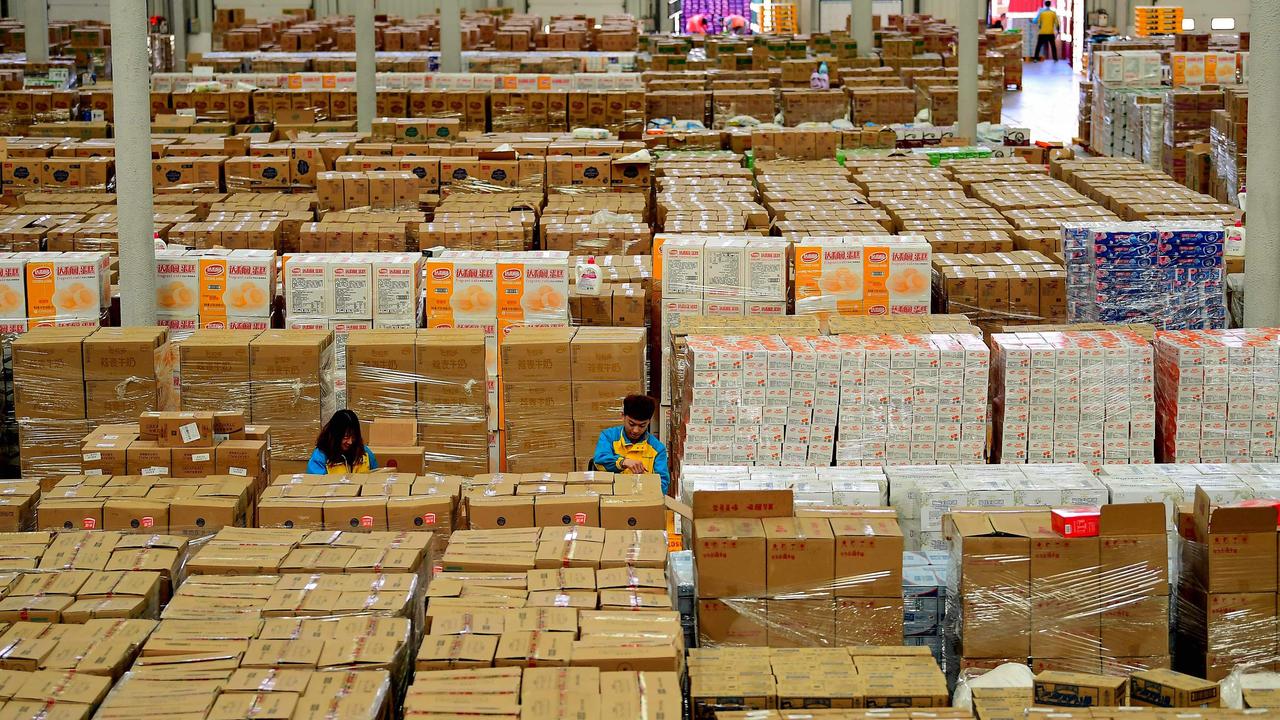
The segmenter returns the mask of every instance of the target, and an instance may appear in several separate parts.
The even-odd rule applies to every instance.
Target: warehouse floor
[[[1039,63],[1025,63],[1023,71],[1023,90],[1006,92],[1003,104],[1003,120],[1006,125],[1030,128],[1032,140],[1070,142],[1076,134],[1079,102],[1079,76],[1066,61],[1053,62],[1047,61]]]

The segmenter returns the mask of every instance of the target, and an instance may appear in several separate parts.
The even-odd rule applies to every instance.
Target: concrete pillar
[[[187,29],[186,0],[171,0],[171,15],[169,19],[170,29],[174,37],[174,72],[185,72],[186,66],[187,44]]]
[[[200,32],[191,37],[189,51],[205,53],[212,51],[212,32],[214,20],[213,0],[197,0],[196,7],[197,15],[200,21],[199,26]]]
[[[49,61],[48,18],[48,0],[25,0],[25,15],[24,19],[26,54],[27,61],[42,63]]]
[[[858,54],[864,56],[872,54],[874,49],[873,14],[873,0],[851,0],[850,4],[851,22],[851,37],[856,41]]]
[[[1280,136],[1262,131],[1251,138],[1247,161],[1248,193],[1248,214],[1246,252],[1245,325],[1249,327],[1274,327],[1280,325],[1280,185],[1274,181],[1280,173]],[[1250,4],[1250,23],[1249,84],[1257,90],[1250,94],[1249,123],[1258,128],[1268,128],[1280,110],[1280,32],[1280,4],[1272,0],[1252,0]]]
[[[461,54],[460,0],[441,0],[440,4],[441,12],[440,53],[439,72],[462,72]]]
[[[978,117],[978,52],[977,19],[981,11],[979,0],[960,0],[960,7],[958,25],[958,67],[959,71],[958,94],[957,135],[976,141],[976,129]]]
[[[376,69],[374,7],[374,0],[364,0],[357,3],[355,25],[356,23],[357,91],[358,131],[367,134],[372,132],[372,123],[376,108]]]
[[[124,326],[154,325],[156,321],[155,289],[156,285],[152,168],[150,135],[149,62],[147,47],[147,0],[111,0],[110,15],[114,74],[112,87],[115,122],[117,204],[120,253],[121,321]]]

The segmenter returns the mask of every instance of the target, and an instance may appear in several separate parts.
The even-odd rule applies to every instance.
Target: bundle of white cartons
[[[996,466],[992,465],[908,466],[889,467],[885,470],[888,478],[890,506],[896,508],[908,550],[947,550],[947,544],[942,534],[942,517],[956,507],[977,507],[990,508],[1032,506],[1096,506],[1108,503],[1108,490],[1085,465],[1077,463]]]
[[[913,336],[751,336],[741,337],[689,336],[687,345],[690,367],[681,406],[684,410],[683,464],[796,465],[868,465],[981,461],[984,454],[989,351],[977,336],[940,334]]]
[[[1096,467],[1106,462],[1154,463],[1154,443],[1156,422],[1152,349],[1148,341],[1131,331],[1092,331],[1088,332],[1045,332],[999,333],[991,335],[994,354],[992,460],[1003,463],[1081,462]]]
[[[346,341],[351,331],[373,329],[411,329],[419,326],[422,313],[422,255],[413,253],[305,253],[285,256],[284,262],[284,287],[286,328],[334,330],[336,367],[335,386],[339,406],[345,405],[346,364]]]
[[[823,384],[826,391],[818,396],[819,407],[832,401],[829,391],[838,388],[838,435],[835,460],[837,465],[927,464],[983,461],[986,441],[987,404],[990,352],[979,336],[963,334],[928,334],[912,336],[873,336],[845,335],[821,337],[817,343],[822,373],[838,372],[838,380]]]
[[[1159,460],[1166,463],[1270,463],[1277,460],[1277,415],[1280,410],[1280,330],[1257,328],[1230,330],[1199,330],[1161,333],[1155,340],[1155,396],[1161,412],[1158,418]]]
[[[759,467],[696,465],[685,465],[681,471],[681,498],[687,504],[692,504],[694,493],[709,491],[770,490],[793,490],[795,507],[812,507],[853,506],[882,507],[888,505],[888,484],[882,467]]]

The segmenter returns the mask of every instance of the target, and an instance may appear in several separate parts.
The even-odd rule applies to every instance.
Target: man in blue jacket
[[[664,494],[669,493],[670,481],[667,451],[664,445],[650,433],[649,429],[657,407],[656,400],[645,395],[629,395],[623,401],[622,424],[602,430],[591,462],[595,469],[614,473],[657,474],[661,477],[662,490]]]

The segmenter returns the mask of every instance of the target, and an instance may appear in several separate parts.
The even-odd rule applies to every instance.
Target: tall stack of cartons
[[[1132,331],[1093,331],[1089,332],[997,333],[990,336],[994,349],[992,458],[1001,463],[1081,462],[1096,468],[1105,462],[1153,463],[1156,422],[1152,349],[1148,341]]]
[[[578,468],[585,470],[593,455],[597,438],[602,429],[620,424],[623,400],[627,395],[644,393],[646,335],[643,328],[617,328],[588,327],[578,328],[570,345],[571,363],[574,452]]]
[[[1176,615],[1177,669],[1210,680],[1221,680],[1239,666],[1273,663],[1277,656],[1277,573],[1276,508],[1272,503],[1254,507],[1216,507],[1202,488],[1196,491],[1193,517],[1182,525],[1181,570],[1179,574]]]
[[[572,363],[570,346],[574,335],[573,328],[513,327],[504,339],[500,349],[502,382],[503,442],[508,472],[566,472],[574,470],[572,403],[564,401],[572,396]]]
[[[1169,667],[1169,583],[1165,509],[1161,503],[1105,505],[1100,511],[1077,516],[1080,508],[1058,509],[956,510],[944,517],[951,555],[945,618],[945,667],[951,675],[969,668],[988,668],[1004,662],[1031,663],[1034,671],[1053,670],[1125,674],[1135,670]],[[1077,526],[1072,518],[1086,521]]]
[[[180,406],[183,410],[216,412],[221,411],[239,412],[250,418],[251,406],[250,379],[250,344],[261,332],[256,330],[201,329],[177,343]]]
[[[1165,463],[1212,463],[1275,462],[1277,455],[1275,423],[1280,394],[1277,337],[1274,330],[1250,329],[1222,331],[1184,331],[1159,334],[1155,343],[1155,392],[1158,409],[1159,457]]]
[[[700,492],[694,503],[705,507],[707,517],[695,520],[693,540],[697,580],[700,644],[787,647],[894,645],[902,644],[902,538],[892,514],[867,508],[829,519],[824,516],[790,516],[790,491]],[[767,515],[763,517],[716,517],[713,508],[733,506],[739,515]]]
[[[83,342],[96,328],[73,327],[55,328],[34,328],[14,341],[12,346],[15,408],[19,431],[22,476],[50,485],[64,476],[78,473],[81,440],[93,427],[87,417]]]
[[[361,330],[351,332],[346,342],[346,407],[366,418],[416,418],[416,383],[415,330]]]
[[[85,339],[83,347],[84,356],[86,417],[97,424],[133,421],[142,412],[176,408],[173,380],[174,352],[168,343],[167,330],[162,327],[101,328]]]
[[[420,330],[415,339],[416,369],[416,412],[419,442],[426,448],[426,471],[460,475],[478,474],[490,471],[486,343],[483,329],[436,328]]]
[[[251,422],[272,427],[273,458],[278,472],[289,472],[305,465],[313,449],[318,431],[335,411],[334,384],[334,349],[332,332],[314,330],[267,330],[250,342]]]

